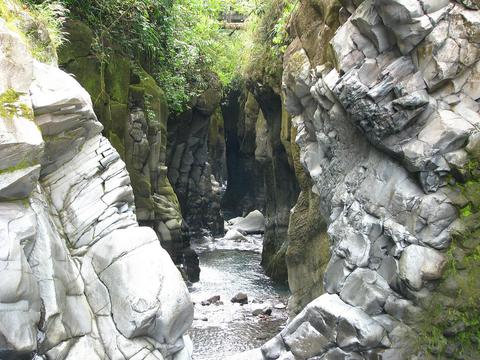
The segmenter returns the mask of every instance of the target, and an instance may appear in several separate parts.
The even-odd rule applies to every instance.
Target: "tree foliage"
[[[177,113],[184,110],[194,96],[204,91],[211,73],[216,73],[225,88],[243,71],[248,77],[269,78],[278,73],[285,44],[286,26],[296,0],[24,0],[37,9],[55,9],[57,5],[68,10],[71,17],[78,18],[87,24],[94,33],[94,53],[101,62],[107,63],[110,57],[119,52],[142,65],[153,76],[166,93],[170,109]],[[229,14],[239,14],[248,18],[246,31],[237,31],[225,28],[223,19]],[[55,17],[55,13],[50,13],[51,17]]]
[[[138,62],[155,77],[167,95],[170,108],[174,111],[181,111],[187,106],[191,98],[204,90],[209,73],[213,72],[217,74],[224,85],[228,85],[239,70],[242,48],[239,33],[223,29],[222,15],[229,12],[247,13],[252,10],[250,0],[24,0],[36,7],[49,3],[59,4],[68,9],[72,17],[82,20],[91,28],[95,36],[94,52],[101,62],[108,62],[109,57],[119,52]]]
[[[246,54],[242,61],[242,72],[247,81],[259,82],[275,88],[279,87],[281,83],[281,77],[283,66],[283,56],[289,41],[289,36],[287,31],[287,27],[292,15],[300,0],[252,0],[254,9],[248,21],[248,33],[245,37],[245,42]]]

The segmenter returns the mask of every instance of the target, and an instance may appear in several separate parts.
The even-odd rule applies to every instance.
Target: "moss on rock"
[[[66,64],[79,58],[91,56],[91,49],[93,41],[93,33],[91,29],[81,21],[75,20],[70,20],[65,23],[65,28],[64,30],[67,35],[67,42],[59,48],[59,63]]]
[[[4,93],[0,94],[0,118],[7,120],[13,120],[15,117],[20,116],[24,118],[29,120],[33,120],[34,115],[31,107],[21,101],[21,96],[25,94],[17,92],[13,89],[7,89]]]
[[[105,82],[106,90],[112,100],[119,103],[124,104],[128,103],[130,79],[131,65],[130,61],[122,57],[118,56],[110,59],[106,67],[105,76]]]
[[[113,147],[116,149],[123,161],[124,160],[125,162],[125,147],[123,142],[117,134],[117,133],[111,131],[109,134],[108,138]]]
[[[480,352],[480,220],[480,181],[477,152],[472,149],[470,162],[465,166],[465,174],[468,180],[463,183],[458,183],[452,187],[451,192],[456,195],[456,199],[451,200],[458,206],[459,216],[458,225],[452,235],[452,243],[446,254],[448,261],[444,275],[439,283],[434,295],[423,304],[425,310],[419,331],[418,346],[422,349],[426,348],[428,352],[437,358],[451,357],[472,360],[477,359]]]

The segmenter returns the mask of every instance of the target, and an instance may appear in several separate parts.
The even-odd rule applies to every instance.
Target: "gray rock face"
[[[102,63],[95,55],[94,31],[81,21],[69,19],[63,26],[68,40],[59,50],[59,63],[66,72],[73,74],[78,81],[89,93],[94,102],[94,111],[104,128],[103,132],[108,138],[126,164],[134,193],[137,219],[141,225],[153,228],[160,239],[162,245],[169,253],[176,264],[181,267],[192,281],[198,278],[199,267],[191,266],[190,259],[199,261],[189,246],[189,238],[183,220],[178,200],[167,177],[166,158],[168,107],[164,93],[150,74],[138,64],[134,64],[120,52],[114,50],[108,60]],[[60,151],[66,144],[59,142],[55,151]],[[54,125],[61,126],[61,122]]]
[[[276,338],[262,347],[263,359],[276,359],[290,352],[298,359],[334,359],[409,358],[416,349],[412,334],[423,310],[419,304],[435,295],[435,281],[442,277],[458,212],[449,196],[448,184],[462,179],[462,169],[469,160],[466,145],[475,143],[480,129],[478,81],[479,13],[452,1],[365,0],[342,2],[351,16],[343,21],[331,40],[332,64],[317,61],[323,56],[312,52],[311,39],[297,30],[297,38],[287,51],[284,66],[283,86],[286,105],[296,127],[301,161],[313,180],[313,190],[320,198],[318,211],[327,222],[331,257],[325,273],[323,287],[327,293],[307,305]]]
[[[212,174],[212,166],[209,162],[209,132],[214,112],[219,106],[221,98],[221,85],[218,79],[213,74],[208,89],[196,99],[196,103],[192,104],[192,109],[188,110],[174,118],[169,119],[169,135],[167,159],[168,177],[178,197],[183,214],[192,232],[198,232],[202,229],[209,229],[215,234],[223,234],[223,219],[220,207],[220,187]]]
[[[0,88],[4,90],[15,83],[22,88],[12,90],[28,93],[15,104],[17,108],[34,112],[34,119],[26,118],[22,112],[13,114],[11,119],[1,118],[2,125],[1,154],[11,162],[5,171],[0,172],[0,291],[0,357],[17,358],[35,352],[44,359],[103,359],[110,358],[189,359],[193,349],[186,333],[193,319],[193,307],[182,278],[152,229],[138,226],[130,181],[125,165],[111,145],[101,134],[102,127],[96,119],[88,93],[70,76],[54,67],[34,62],[19,40],[10,54],[22,69],[0,70]],[[7,28],[0,24],[0,36],[15,37]],[[9,52],[8,43],[1,41],[1,53]],[[22,156],[9,156],[18,149]],[[23,82],[14,80],[25,75]]]

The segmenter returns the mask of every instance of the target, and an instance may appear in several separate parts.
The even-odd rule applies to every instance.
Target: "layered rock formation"
[[[69,42],[60,49],[60,64],[67,72],[72,73],[91,95],[95,111],[104,127],[104,132],[125,162],[132,181],[138,221],[143,225],[152,227],[176,263],[183,266],[191,280],[197,280],[199,271],[196,256],[189,248],[189,238],[183,222],[180,206],[176,195],[167,177],[166,159],[168,108],[164,94],[150,75],[139,65],[117,53],[111,54],[107,61],[101,61],[95,56],[92,48],[94,41],[92,30],[80,21],[71,20],[65,24]]]
[[[298,185],[296,180],[290,146],[290,124],[288,116],[284,110],[280,96],[275,90],[268,86],[257,86],[251,83],[246,86],[251,93],[247,98],[246,115],[252,117],[252,110],[258,111],[255,124],[255,159],[258,163],[263,174],[265,197],[265,215],[266,221],[264,241],[262,256],[262,265],[269,276],[278,281],[285,281],[287,277],[287,269],[285,257],[288,241],[288,230],[290,211],[298,197]],[[255,173],[248,176],[255,176]]]
[[[34,357],[47,359],[189,359],[192,345],[186,333],[193,319],[193,308],[185,285],[178,271],[152,229],[138,226],[131,183],[125,164],[107,139],[100,134],[104,127],[96,120],[89,94],[71,77],[55,67],[34,61],[19,36],[0,19],[0,156],[0,312],[0,359],[30,359]]]
[[[479,355],[475,338],[478,331],[478,256],[479,242],[477,220],[478,196],[474,194],[478,186],[479,107],[478,103],[480,14],[471,3],[446,1],[366,0],[362,1],[322,2],[302,1],[292,23],[293,41],[285,56],[283,86],[286,106],[297,132],[296,141],[300,148],[300,161],[310,177],[314,195],[307,192],[307,180],[303,181],[302,194],[297,205],[307,209],[316,205],[323,219],[315,232],[318,236],[315,247],[321,249],[328,234],[331,249],[318,252],[329,257],[321,285],[307,278],[307,290],[294,301],[300,304],[317,292],[327,292],[312,302],[276,337],[262,347],[240,358],[277,359],[316,359],[359,358],[405,359],[415,355],[476,359]],[[318,272],[322,267],[318,258],[302,270],[297,260],[297,274]],[[308,242],[290,252],[305,260],[311,250]],[[302,290],[302,279],[289,274],[290,282]]]
[[[209,149],[218,146],[219,141],[216,129],[220,126],[218,108],[220,104],[222,93],[221,85],[217,77],[212,74],[207,88],[201,95],[194,99],[190,109],[181,114],[170,118],[168,124],[169,139],[167,163],[168,167],[168,176],[178,197],[183,214],[192,232],[197,232],[201,229],[208,229],[214,234],[223,234],[223,219],[220,206],[221,198],[221,189],[219,183],[212,173],[212,165],[209,160]],[[220,175],[224,166],[224,154],[220,149],[218,153],[219,159],[213,159],[215,164],[215,173]],[[210,130],[212,130],[213,138],[209,141]],[[215,121],[211,124],[212,116]]]

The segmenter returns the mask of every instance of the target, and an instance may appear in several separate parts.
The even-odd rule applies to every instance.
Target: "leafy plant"
[[[288,23],[299,2],[298,0],[282,0],[276,1],[272,0],[264,1],[255,0],[255,9],[249,21],[248,29],[247,52],[243,62],[243,75],[249,80],[263,83],[277,88],[281,82],[283,55],[290,40],[287,30]]]
[[[170,110],[177,112],[184,110],[195,96],[204,91],[208,84],[211,73],[217,74],[224,87],[228,87],[242,72],[247,78],[261,79],[278,84],[281,73],[282,57],[288,42],[287,25],[298,0],[262,1],[256,0],[39,0],[24,0],[31,4],[52,31],[53,43],[57,46],[64,37],[58,26],[64,21],[64,13],[60,9],[69,8],[71,16],[85,22],[94,33],[93,51],[102,64],[108,63],[111,56],[118,52],[141,65],[155,78],[166,94]],[[245,31],[237,31],[224,25],[233,15],[241,15],[248,19]]]
[[[6,21],[7,25],[14,31],[18,33],[34,57],[41,61],[49,63],[56,63],[56,48],[62,44],[65,40],[65,35],[62,30],[68,11],[59,1],[53,0],[48,0],[37,4],[32,2],[29,7],[18,0],[0,0],[0,17]]]
[[[62,5],[70,10],[71,16],[84,22],[94,31],[94,40],[93,49],[96,56],[102,63],[107,63],[115,53],[119,52],[142,65],[149,73],[153,75],[166,94],[170,109],[177,112],[181,111],[187,107],[191,99],[203,91],[207,85],[207,80],[212,72],[218,75],[223,85],[227,86],[239,72],[243,49],[241,35],[237,32],[224,29],[223,18],[227,14],[235,13],[246,14],[252,11],[252,3],[248,0],[59,0]],[[32,5],[32,9],[39,9],[46,19],[55,18],[55,8],[50,0],[26,0]],[[62,13],[58,13],[58,23],[63,21]],[[54,35],[62,35],[58,31],[54,31]]]

